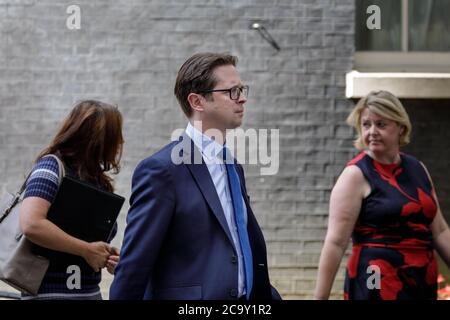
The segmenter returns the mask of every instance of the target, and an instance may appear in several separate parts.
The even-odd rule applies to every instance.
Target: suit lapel
[[[215,187],[207,167],[203,160],[202,156],[200,152],[186,133],[181,136],[183,147],[182,146],[183,157],[183,162],[190,171],[205,199],[227,236],[230,242],[234,245],[224,213]],[[197,165],[194,161],[197,160]],[[202,163],[198,163],[199,160]]]

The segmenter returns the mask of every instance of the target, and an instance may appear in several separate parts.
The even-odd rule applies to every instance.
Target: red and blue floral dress
[[[434,256],[431,224],[437,212],[437,206],[433,197],[434,191],[428,175],[419,161],[410,155],[400,154],[401,161],[397,164],[388,165],[379,163],[363,152],[348,163],[359,167],[371,187],[371,193],[363,200],[361,209],[352,235],[353,245],[352,252],[347,265],[344,292],[344,298],[352,300],[391,300],[414,299],[437,299],[437,264]]]

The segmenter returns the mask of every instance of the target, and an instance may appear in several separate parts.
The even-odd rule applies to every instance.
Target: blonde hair
[[[404,129],[400,136],[399,143],[400,146],[404,146],[410,142],[410,136],[412,129],[411,123],[409,117],[400,100],[391,93],[390,92],[381,90],[382,91],[372,91],[366,96],[360,99],[352,111],[347,118],[346,122],[357,130],[357,138],[354,142],[354,146],[359,150],[363,150],[366,146],[364,143],[361,130],[361,113],[367,108],[372,112],[380,116],[398,123],[399,125],[404,127]]]

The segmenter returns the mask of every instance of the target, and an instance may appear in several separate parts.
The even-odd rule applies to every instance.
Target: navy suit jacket
[[[237,299],[238,273],[237,255],[220,201],[206,164],[194,164],[194,159],[202,161],[201,153],[185,133],[179,140],[171,143],[152,156],[142,161],[135,170],[132,181],[132,191],[120,261],[116,268],[114,280],[110,289],[110,299],[149,299],[182,300],[195,299],[216,300]],[[265,241],[251,208],[245,185],[245,180],[242,167],[238,164],[237,169],[248,214],[248,231],[253,257],[254,281],[250,299],[266,300],[280,297],[269,281]],[[172,161],[172,155],[176,155],[176,161]]]

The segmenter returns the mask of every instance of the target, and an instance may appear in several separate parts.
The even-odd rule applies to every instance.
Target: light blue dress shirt
[[[203,159],[207,167],[213,182],[223,210],[237,253],[238,259],[238,296],[240,297],[246,293],[245,288],[245,278],[244,261],[238,235],[237,227],[235,222],[233,205],[230,191],[226,169],[222,156],[222,152],[223,146],[218,143],[198,130],[189,122],[186,129],[186,133],[194,143],[197,148],[201,151]],[[247,226],[247,212],[245,203],[242,197],[245,223]]]

